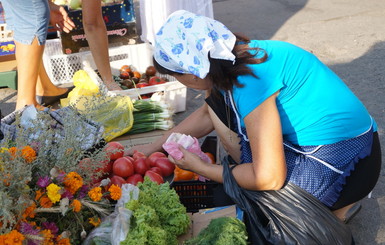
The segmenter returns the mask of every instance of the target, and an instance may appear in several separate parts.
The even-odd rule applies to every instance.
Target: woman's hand
[[[64,8],[55,4],[50,1],[49,0],[50,14],[50,22],[51,24],[56,30],[61,31],[68,33],[75,27],[75,25],[71,19],[69,18],[68,14]]]
[[[179,146],[179,150],[183,153],[183,157],[182,158],[178,160],[169,155],[169,159],[174,163],[180,168],[186,170],[188,170],[194,172],[199,172],[207,163],[202,160],[199,156],[186,150],[183,146]]]

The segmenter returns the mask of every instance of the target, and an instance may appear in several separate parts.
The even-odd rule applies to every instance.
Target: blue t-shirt
[[[244,126],[244,118],[267,98],[278,91],[277,104],[281,122],[284,139],[298,145],[316,145],[329,144],[358,136],[370,128],[372,120],[366,108],[338,76],[312,54],[294,45],[285,42],[268,40],[263,41],[255,40],[250,43],[250,47],[259,47],[267,53],[268,58],[264,63],[249,65],[258,78],[249,75],[237,77],[239,82],[245,86],[240,88],[234,86],[233,98],[241,119],[241,125]]]

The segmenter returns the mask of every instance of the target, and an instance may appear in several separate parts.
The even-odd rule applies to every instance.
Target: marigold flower
[[[59,192],[61,189],[62,188],[53,183],[52,183],[46,187],[48,198],[53,202],[51,203],[55,203],[59,201],[60,201],[61,195]]]
[[[80,212],[82,205],[80,201],[76,199],[75,198],[72,202],[71,207],[73,207],[74,212]]]
[[[99,225],[101,222],[101,221],[99,217],[95,217],[95,216],[91,218],[89,218],[89,223],[95,227]]]
[[[54,236],[49,229],[44,229],[46,230],[42,230],[41,232],[44,238],[44,241],[41,243],[44,245],[53,245],[54,243]]]
[[[71,172],[67,174],[64,179],[64,186],[73,194],[80,188],[83,186],[83,180],[81,176],[77,173],[75,172]]]
[[[25,238],[22,234],[15,230],[13,230],[9,233],[4,235],[3,239],[4,239],[3,243],[0,244],[11,245],[22,245],[23,241]]]
[[[44,192],[45,191],[39,190],[36,191],[35,200],[37,201],[43,196]]]
[[[23,216],[22,214],[23,219],[25,219],[29,217],[29,218],[33,218],[35,217],[35,213],[36,205],[34,202],[33,204],[26,208],[24,211]]]
[[[114,200],[119,200],[121,198],[122,192],[121,188],[118,185],[112,184],[109,188],[108,190],[110,193],[111,198]]]
[[[40,202],[40,206],[44,208],[51,208],[53,206],[53,202],[47,197],[43,196],[42,198],[41,196]]]
[[[92,189],[88,192],[88,194],[91,199],[91,200],[96,201],[100,201],[102,197],[101,187],[96,187]]]
[[[31,147],[30,146],[26,146],[21,149],[21,154],[23,158],[24,158],[27,163],[29,163],[33,162],[36,158],[36,154],[35,150]]]
[[[13,158],[17,156],[16,155],[18,149],[16,147],[12,147],[8,149],[9,152]]]
[[[57,243],[55,244],[60,245],[71,245],[70,240],[69,238],[60,238],[60,235],[57,240]]]

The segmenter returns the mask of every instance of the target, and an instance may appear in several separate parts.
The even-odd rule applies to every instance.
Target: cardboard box
[[[125,148],[129,148],[133,146],[146,144],[151,143],[158,139],[158,138],[162,137],[165,131],[161,130],[154,130],[156,131],[152,131],[144,133],[139,134],[129,135],[125,134],[113,139],[113,141],[117,141],[121,143]]]
[[[108,39],[109,43],[118,43],[122,45],[132,44],[137,42],[139,38],[137,34],[133,0],[122,0],[121,3],[102,6],[102,15],[107,28]],[[62,46],[64,55],[78,52],[83,48],[88,46],[83,27],[82,16],[82,10],[73,10],[65,6],[69,16],[73,21],[76,28],[69,33],[61,33]]]
[[[219,207],[208,209],[203,209],[196,213],[190,214],[191,222],[189,230],[184,234],[178,237],[179,244],[183,244],[183,242],[189,239],[198,235],[200,231],[208,226],[211,220],[216,218],[223,217],[235,217],[243,221],[243,212],[238,208],[234,205],[229,206]]]

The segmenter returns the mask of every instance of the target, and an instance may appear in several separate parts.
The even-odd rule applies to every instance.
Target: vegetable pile
[[[178,236],[186,232],[190,224],[190,219],[186,212],[186,208],[181,204],[178,196],[175,190],[171,189],[168,183],[158,185],[145,177],[144,182],[137,185],[140,190],[138,200],[132,200],[126,203],[126,207],[134,212],[131,221],[130,230],[126,239],[120,244],[125,245],[133,244],[138,245],[169,245],[178,244],[177,237]]]
[[[142,153],[137,151],[131,156],[124,156],[124,146],[118,142],[112,142],[107,143],[106,147],[104,149],[109,157],[109,161],[105,166],[103,170],[105,176],[108,175],[111,181],[111,184],[115,184],[119,186],[126,183],[137,185],[138,182],[143,182],[145,176],[148,176],[150,180],[159,184],[164,183],[164,178],[172,175],[176,166],[171,162],[169,160],[165,154],[161,152],[155,152],[148,156],[147,156]]]
[[[186,245],[232,245],[230,244],[239,245],[247,245],[247,233],[245,224],[240,220],[236,218],[232,217],[220,217],[214,219],[210,221],[209,225],[199,233],[197,237],[192,238],[184,243]]]

